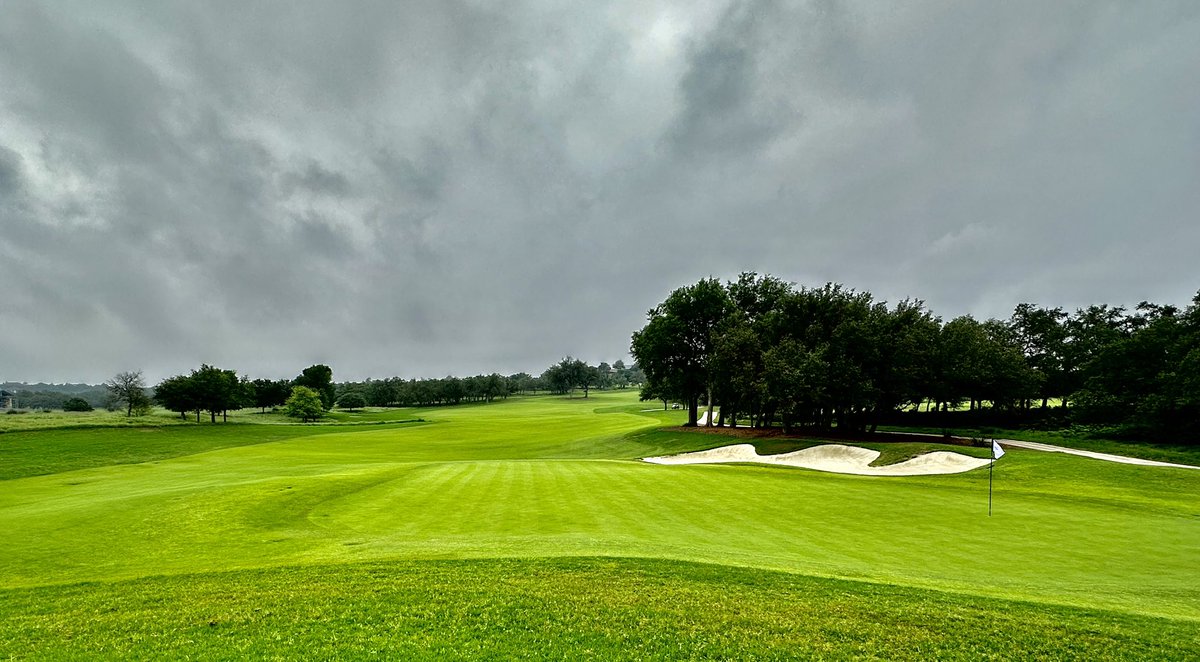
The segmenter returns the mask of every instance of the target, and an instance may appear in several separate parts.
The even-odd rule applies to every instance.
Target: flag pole
[[[992,515],[992,501],[993,469],[995,460],[994,453],[989,465],[989,493],[988,514],[990,518]]]
[[[992,514],[993,477],[994,462],[1005,454],[1004,450],[993,437],[991,448],[991,460],[989,464],[989,518]]]

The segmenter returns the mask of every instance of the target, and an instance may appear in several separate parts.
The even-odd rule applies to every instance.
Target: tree
[[[292,381],[294,385],[307,387],[318,393],[326,410],[332,409],[336,396],[336,390],[332,380],[332,369],[324,364],[317,364],[304,369],[301,374]]]
[[[187,419],[187,413],[193,410],[197,412],[197,423],[199,415],[200,407],[195,390],[195,384],[191,376],[181,375],[165,379],[155,387],[154,399],[166,409],[180,413],[181,418]]]
[[[572,389],[572,377],[568,370],[562,364],[568,361],[564,358],[564,362],[551,366],[541,375],[541,379],[546,388],[552,392],[558,394],[566,394]]]
[[[732,303],[725,288],[713,277],[676,290],[664,301],[649,312],[647,325],[632,336],[631,350],[656,396],[680,399],[688,404],[688,426],[696,426],[698,419],[698,405],[701,395],[707,394],[710,404],[713,398],[713,374],[710,369],[713,358],[716,330],[732,309]]]
[[[716,374],[717,397],[721,405],[721,426],[727,419],[734,426],[739,415],[747,415],[754,426],[766,397],[766,384],[764,378],[764,353],[759,338],[749,323],[739,319],[731,319],[727,328],[721,332],[716,342],[713,368]]]
[[[899,406],[919,403],[931,392],[934,376],[932,369],[940,324],[923,306],[921,301],[903,300],[890,312],[881,304],[873,310],[873,331],[872,344],[875,348],[867,368],[867,377],[871,380],[876,396],[872,414],[871,431],[875,431],[881,416],[894,410]]]
[[[284,405],[285,414],[291,417],[301,419],[304,423],[317,420],[324,414],[325,408],[319,393],[312,389],[304,386],[295,386]]]
[[[245,390],[235,371],[220,369],[203,363],[201,368],[193,372],[190,378],[192,384],[194,403],[198,412],[201,408],[210,412],[210,421],[214,423],[216,414],[221,412],[226,422],[228,409],[240,409],[246,399]]]
[[[252,382],[253,406],[258,406],[264,413],[267,407],[276,407],[284,404],[290,394],[292,384],[286,380],[257,379]]]
[[[82,398],[77,397],[73,397],[65,400],[62,405],[63,411],[85,412],[94,410],[93,409],[92,405]]]
[[[131,417],[136,410],[140,415],[148,412],[150,401],[145,392],[146,386],[143,379],[141,371],[120,372],[104,383],[113,402],[117,404],[124,403],[127,409],[127,416]]]
[[[556,378],[565,386],[564,392],[581,387],[584,391],[584,398],[588,398],[589,388],[597,383],[598,375],[597,370],[580,360],[567,356],[557,366]]]
[[[606,362],[602,362],[593,369],[596,371],[596,387],[600,389],[609,389],[614,383],[615,370]]]
[[[399,391],[398,385],[402,382],[397,378],[390,378],[383,380],[370,380],[366,383],[364,396],[367,403],[371,406],[383,407],[392,405],[398,401]]]
[[[1066,349],[1068,330],[1064,322],[1068,316],[1061,308],[1040,308],[1028,303],[1022,303],[1016,307],[1009,323],[1016,335],[1018,343],[1030,367],[1041,375],[1040,395],[1042,408],[1046,409],[1049,397],[1065,398],[1069,390],[1065,369]]]
[[[356,409],[360,409],[366,406],[366,399],[362,394],[356,391],[352,391],[342,395],[338,402],[340,407],[352,411]]]

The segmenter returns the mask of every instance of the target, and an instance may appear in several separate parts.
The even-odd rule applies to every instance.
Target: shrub
[[[64,401],[62,407],[64,411],[84,412],[93,411],[92,405],[84,399],[77,397],[73,397]]]

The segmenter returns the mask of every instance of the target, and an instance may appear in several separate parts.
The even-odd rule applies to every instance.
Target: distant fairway
[[[52,430],[0,434],[0,554],[0,655],[145,654],[159,649],[146,632],[208,638],[214,652],[235,645],[256,656],[305,648],[270,647],[271,628],[300,627],[253,617],[247,595],[274,606],[275,620],[307,614],[327,637],[344,636],[349,651],[371,638],[377,651],[470,655],[466,641],[504,640],[500,626],[517,628],[509,642],[559,641],[539,654],[569,657],[595,628],[597,651],[640,650],[651,657],[728,656],[750,645],[704,634],[738,612],[766,619],[789,604],[809,615],[780,615],[760,655],[861,655],[873,650],[914,657],[1037,654],[1056,656],[1185,656],[1178,638],[1200,639],[1200,472],[1123,465],[1013,449],[996,466],[995,516],[987,518],[987,470],[937,477],[878,478],[751,465],[656,466],[636,458],[723,445],[725,437],[657,429],[681,421],[681,412],[642,412],[635,393],[622,392],[575,399],[535,397],[488,405],[362,414],[355,421],[424,417],[425,423],[338,427],[229,424],[148,429]],[[423,592],[440,582],[467,603],[525,605],[519,614],[462,613]],[[452,629],[423,639],[379,614],[423,613],[424,623]],[[1008,636],[953,635],[995,617],[1012,629]],[[675,624],[689,601],[715,622],[685,627]],[[640,626],[659,639],[646,649],[631,645]],[[624,607],[591,613],[589,593]],[[826,606],[853,603],[837,624]],[[74,639],[61,650],[46,648],[69,633]],[[825,629],[803,632],[803,622],[822,620]],[[97,623],[89,626],[70,614],[94,613]],[[312,592],[304,586],[329,583],[335,588]],[[571,614],[597,622],[571,625]]]

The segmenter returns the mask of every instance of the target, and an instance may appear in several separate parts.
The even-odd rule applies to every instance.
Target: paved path
[[[1200,470],[1200,466],[1163,462],[1064,447],[1036,442],[1006,439],[994,439],[1003,446],[1008,446],[1048,452],[1055,452],[1126,464],[1149,466],[1194,469]],[[887,434],[897,434],[927,438],[931,440],[939,439],[939,436],[925,433],[903,432],[891,432]]]
[[[1180,464],[1149,460],[1076,449],[1035,442],[1005,439],[995,439],[1003,446],[1008,446],[1048,452],[1057,452],[1113,462],[1136,465],[1193,469],[1200,470],[1200,466]]]

